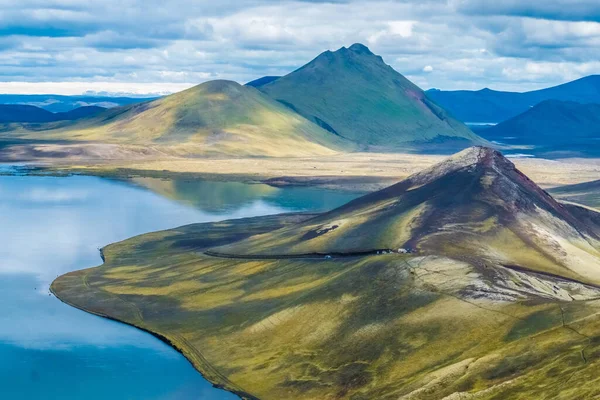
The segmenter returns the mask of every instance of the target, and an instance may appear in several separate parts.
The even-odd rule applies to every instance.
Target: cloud
[[[600,5],[597,0],[529,0],[525,1],[521,0],[504,0],[500,1],[478,0],[451,0],[450,4],[459,12],[474,15],[501,15],[508,16],[529,17],[543,19],[574,21],[600,21]]]
[[[433,67],[429,65],[428,65],[423,68],[423,72],[427,72],[428,73],[433,72]]]
[[[361,41],[383,57],[385,61],[423,87],[458,88],[479,88],[487,86],[503,89],[524,90],[559,83],[583,71],[598,72],[593,70],[595,53],[600,41],[599,7],[589,0],[582,0],[574,4],[568,0],[531,1],[526,4],[512,0],[492,2],[480,0],[340,0],[336,1],[246,0],[159,0],[107,0],[100,2],[82,2],[78,0],[4,0],[0,5],[0,82],[63,82],[63,90],[80,90],[86,81],[90,86],[81,90],[128,91],[135,92],[144,88],[152,92],[161,92],[167,88],[172,90],[211,79],[229,79],[244,82],[266,75],[281,75],[296,69],[322,52]],[[555,70],[530,71],[527,64],[561,66]],[[523,75],[517,84],[505,71],[522,71]],[[8,90],[7,84],[0,84],[0,90]],[[426,66],[435,66],[435,73]]]

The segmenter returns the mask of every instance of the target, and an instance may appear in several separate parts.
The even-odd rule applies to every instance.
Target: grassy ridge
[[[600,75],[593,75],[554,87],[522,93],[514,92],[505,92],[486,89],[475,91],[448,91],[432,90],[428,91],[428,96],[449,111],[456,117],[465,122],[496,123],[507,120],[527,111],[532,107],[546,100],[557,100],[567,102],[590,103],[600,103]]]

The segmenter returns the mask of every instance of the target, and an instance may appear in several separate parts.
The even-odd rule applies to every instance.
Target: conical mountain
[[[390,149],[406,149],[418,145],[452,143],[464,147],[474,143],[483,143],[482,139],[470,131],[465,125],[449,116],[444,110],[429,99],[422,90],[384,62],[382,58],[373,54],[365,45],[355,44],[348,48],[344,47],[334,52],[326,51],[303,67],[285,76],[259,87],[265,93],[333,133],[373,150]]]
[[[600,214],[580,207],[561,204],[516,169],[513,163],[494,150],[482,147],[472,147],[433,167],[384,190],[373,193],[353,201],[342,207],[301,224],[252,238],[214,251],[222,253],[240,255],[292,256],[317,254],[338,256],[365,253],[408,251],[424,255],[437,255],[465,261],[477,265],[495,265],[508,266],[563,276],[586,282],[600,283]]]
[[[219,80],[207,82],[184,91],[149,102],[110,109],[92,118],[85,119],[74,124],[64,124],[52,130],[42,132],[44,138],[57,138],[73,140],[101,141],[111,143],[159,146],[181,155],[201,155],[222,154],[240,156],[287,156],[332,154],[337,150],[349,148],[348,143],[326,131],[275,101],[256,89],[230,81]],[[41,135],[38,131],[29,135]]]

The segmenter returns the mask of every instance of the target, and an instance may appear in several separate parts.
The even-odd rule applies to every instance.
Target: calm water
[[[67,306],[48,294],[48,288],[53,279],[66,272],[98,265],[100,261],[98,247],[142,233],[191,223],[300,210],[324,210],[343,204],[356,195],[311,189],[277,189],[263,185],[146,179],[137,180],[134,185],[92,177],[46,177],[0,176],[0,399],[116,400],[123,399],[163,400],[232,399],[236,397],[223,391],[215,389],[199,375],[183,357],[150,335],[130,327],[93,316]]]

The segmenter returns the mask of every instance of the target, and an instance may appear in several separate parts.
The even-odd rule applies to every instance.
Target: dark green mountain
[[[70,111],[56,113],[54,114],[57,121],[66,120],[75,120],[89,117],[94,116],[106,110],[106,108],[97,106],[84,106],[82,107],[76,108]]]
[[[554,87],[535,91],[521,93],[513,92],[494,91],[487,88],[479,91],[451,91],[429,90],[426,95],[446,109],[455,117],[462,121],[484,123],[496,123],[506,120],[524,112],[541,102],[547,100],[553,100],[570,101],[582,103],[600,103],[600,75],[593,75],[578,80]]]
[[[335,52],[326,51],[303,67],[283,77],[259,87],[265,93],[334,134],[359,144],[363,149],[380,150],[392,150],[418,148],[431,144],[464,146],[483,141],[464,125],[451,117],[440,107],[428,98],[422,90],[384,62],[382,58],[374,54],[366,47],[359,43],[348,48],[344,47]]]

